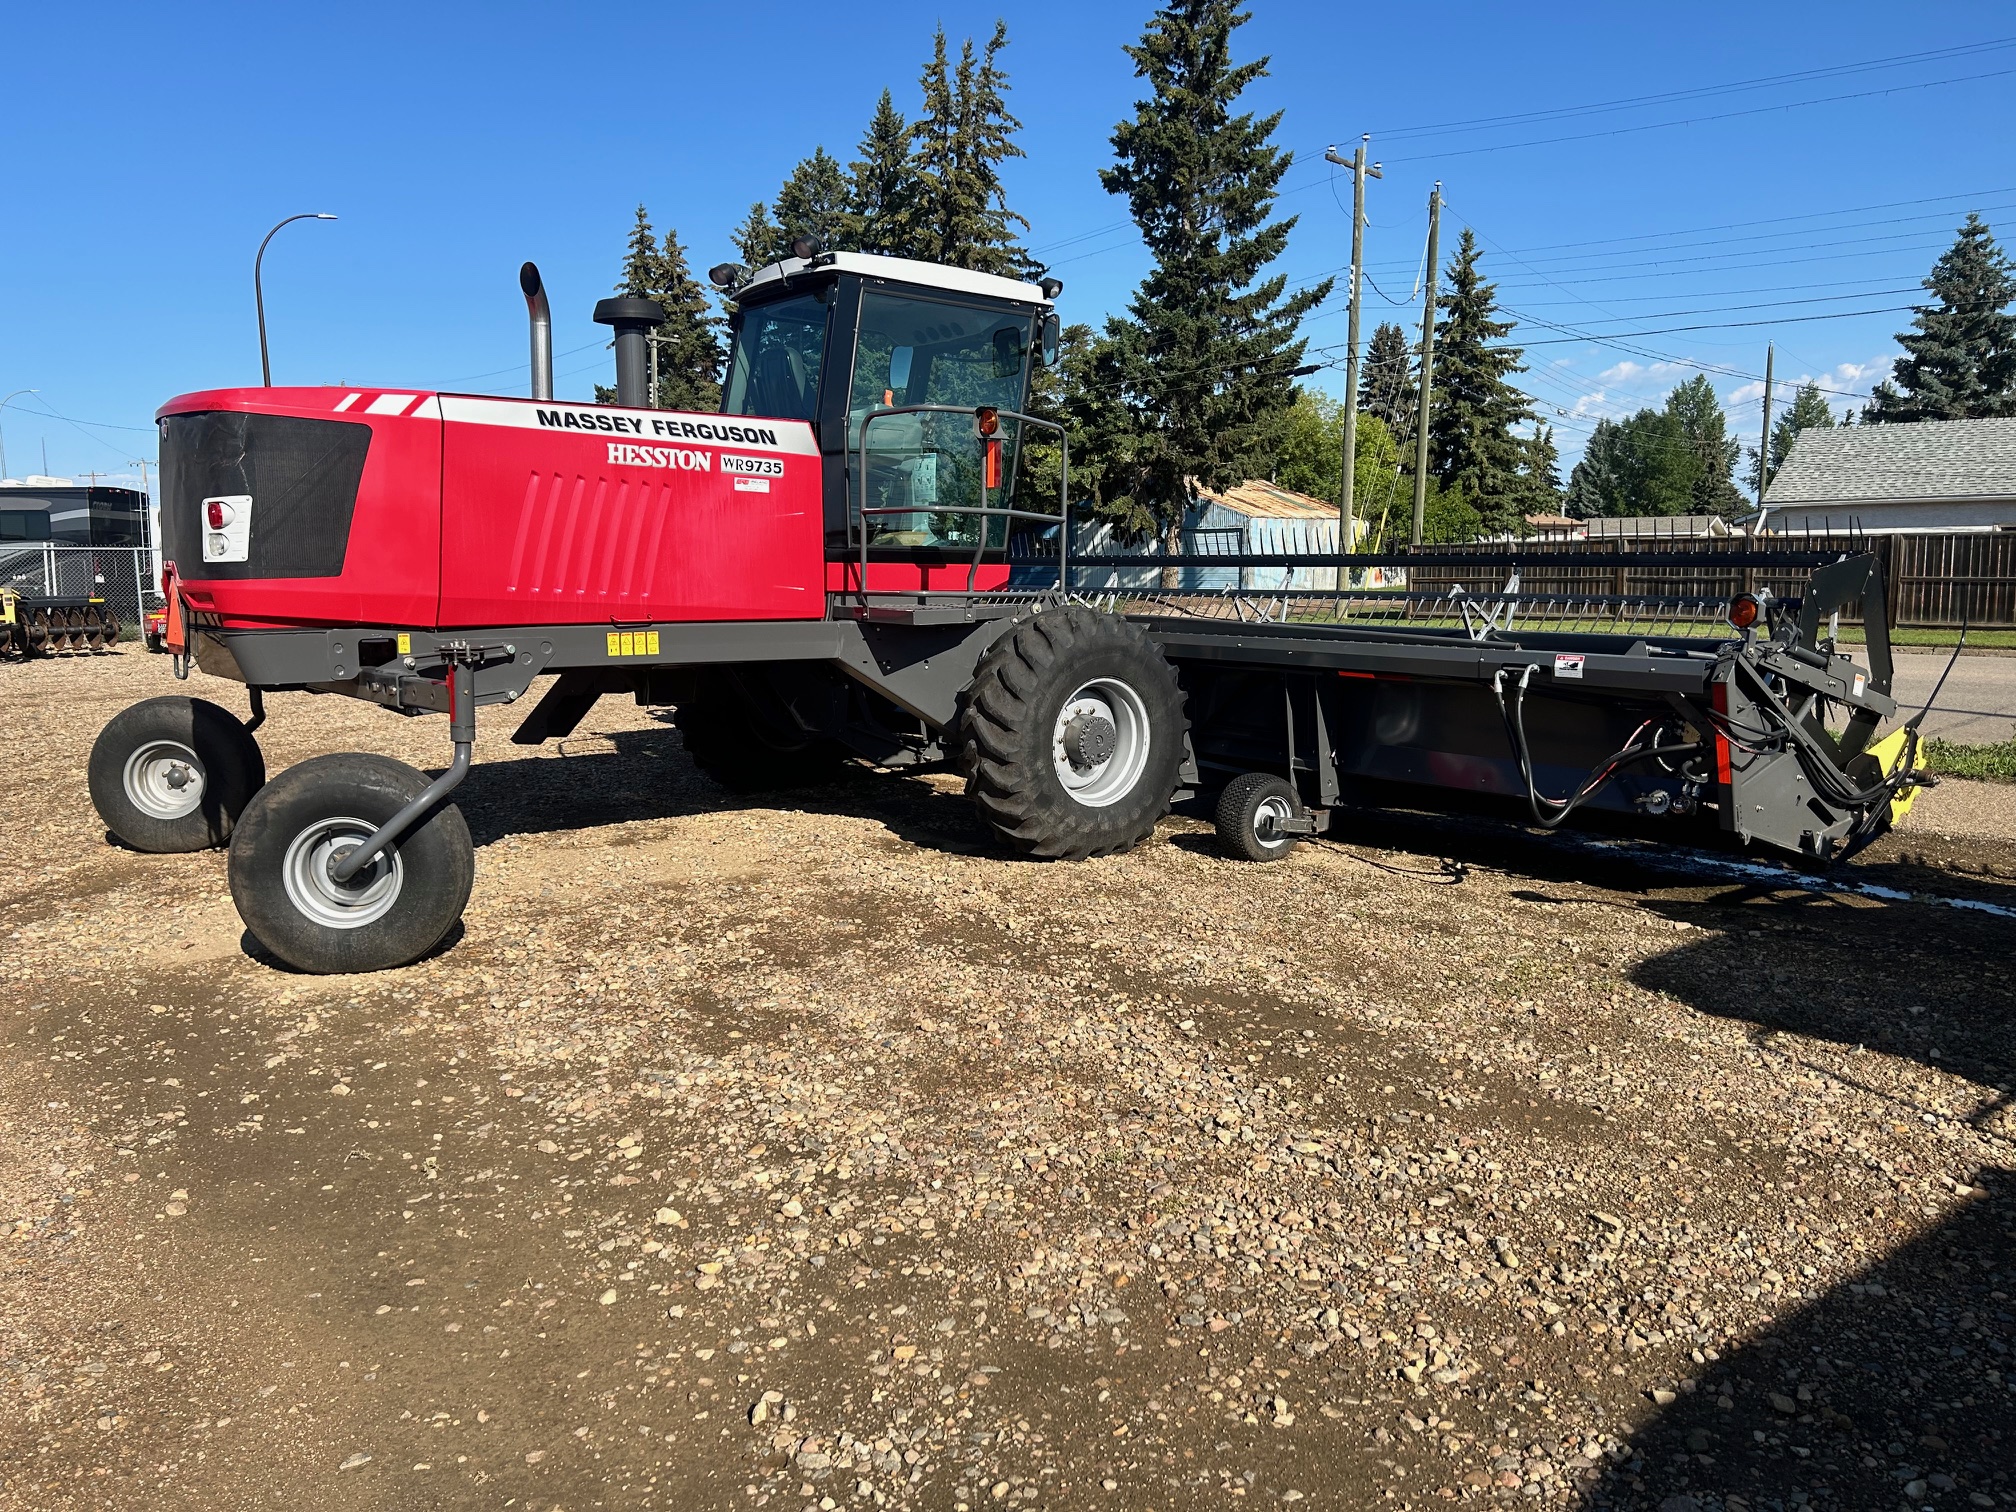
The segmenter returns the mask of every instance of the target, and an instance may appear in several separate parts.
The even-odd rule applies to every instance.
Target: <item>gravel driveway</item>
[[[0,769],[0,1254],[0,1508],[1181,1508],[1295,1501],[1336,1508],[1473,1504],[1711,1509],[2016,1506],[2011,1290],[2016,1284],[2011,919],[2001,914],[1801,886],[1695,878],[1482,820],[1369,815],[1279,867],[1218,860],[1200,821],[1176,817],[1135,854],[1072,866],[1018,863],[992,850],[949,778],[861,775],[756,807],[698,777],[662,719],[608,699],[564,747],[526,751],[493,719],[461,801],[479,843],[477,888],[462,936],[420,965],[361,979],[296,976],[259,959],[231,910],[221,855],[142,857],[110,846],[84,795],[84,755],[106,717],[172,685],[164,659],[131,653],[0,668],[10,758]],[[1890,838],[1847,871],[1885,887],[2016,906],[2016,845],[1955,823]],[[287,696],[261,735],[270,767],[355,747],[438,766],[446,730],[342,700]],[[188,690],[243,710],[235,687],[198,676]]]

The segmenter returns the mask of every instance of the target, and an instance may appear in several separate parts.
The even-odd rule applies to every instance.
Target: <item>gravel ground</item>
[[[84,754],[118,707],[173,688],[164,660],[131,653],[0,668],[11,759],[0,770],[0,1232],[0,1508],[921,1508],[1520,1505],[1718,1510],[2014,1506],[2010,1284],[2016,1280],[2015,1042],[2007,917],[1800,887],[1705,881],[1543,842],[1499,821],[1370,816],[1273,868],[1218,860],[1200,821],[1177,817],[1135,854],[1076,866],[1015,863],[992,851],[948,778],[862,775],[755,807],[698,777],[663,720],[609,699],[562,748],[525,751],[491,720],[462,801],[480,849],[466,932],[426,962],[364,979],[306,978],[262,961],[234,917],[220,855],[150,858],[110,846],[84,795]],[[1865,880],[2011,905],[2016,848],[1946,788],[1956,822],[1889,838],[1849,870]],[[285,697],[261,735],[270,767],[358,747],[438,765],[444,728],[339,700]],[[199,677],[189,690],[242,710],[235,687]]]

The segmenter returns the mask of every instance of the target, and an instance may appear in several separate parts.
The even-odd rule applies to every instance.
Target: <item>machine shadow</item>
[[[962,854],[1009,854],[999,851],[966,798],[913,776],[843,766],[827,783],[753,795],[735,794],[698,772],[674,729],[658,728],[579,736],[555,743],[560,755],[539,759],[478,762],[455,795],[478,849],[513,835],[558,832],[712,812],[777,810],[869,819],[883,824],[899,839],[931,849]]]
[[[1964,1206],[1749,1344],[1706,1366],[1586,1493],[1587,1508],[1693,1512],[1814,1506],[2004,1505],[2016,1455],[2016,1171],[2002,1163],[1972,1174]],[[1744,886],[1697,901],[1658,900],[1648,907],[1707,932],[1636,968],[1634,980],[1713,1015],[1748,1022],[1764,1049],[1779,1032],[1904,1056],[1976,1082],[1982,1095],[1967,1121],[1984,1128],[2007,1108],[2016,1072],[2016,989],[2005,964],[2016,926],[1988,917],[1920,906],[1857,906],[1818,896]],[[1872,1079],[1863,1089],[1890,1098],[1898,1120],[1942,1117]],[[1852,1063],[1829,1074],[1857,1084]]]
[[[1586,1491],[1581,1504],[1593,1512],[1763,1512],[1767,1509],[2007,1505],[2016,1458],[2016,1338],[2010,1293],[2016,1286],[2016,1170],[1997,1166],[1981,1172],[1959,1214],[1903,1246],[1753,1342],[1712,1363],[1642,1430]]]
[[[1639,963],[1632,980],[1710,1015],[1747,1022],[1761,1042],[1780,1032],[1909,1058],[1990,1089],[2009,1086],[2016,1077],[2016,975],[2007,968],[2016,922],[1945,907],[1842,899],[1761,884],[1729,887],[1702,898],[1648,900],[1645,908],[1700,929],[1690,942]]]

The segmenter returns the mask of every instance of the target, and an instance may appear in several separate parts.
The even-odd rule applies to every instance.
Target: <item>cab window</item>
[[[815,420],[820,375],[825,351],[828,304],[815,294],[806,294],[744,309],[723,404],[723,413],[809,421]]]

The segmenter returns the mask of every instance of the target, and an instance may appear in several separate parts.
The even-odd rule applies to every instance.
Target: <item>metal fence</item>
[[[1807,573],[1739,566],[1715,560],[1748,551],[1790,550],[1876,554],[1884,565],[1885,597],[1891,626],[1908,628],[2016,628],[2016,535],[1995,534],[1779,535],[1679,538],[1668,535],[1617,538],[1551,539],[1426,548],[1441,556],[1468,553],[1491,557],[1516,549],[1522,560],[1520,587],[1525,594],[1621,600],[1677,598],[1723,601],[1740,592],[1800,593]],[[1429,594],[1446,592],[1459,583],[1474,591],[1489,591],[1499,585],[1466,578],[1461,567],[1442,565],[1412,569],[1410,585]],[[1548,568],[1544,559],[1559,554],[1615,557],[1614,565]],[[1666,560],[1657,566],[1638,565],[1633,556],[1654,551]],[[1858,602],[1843,609],[1843,622],[1860,623],[1862,606]],[[1670,563],[1674,554],[1699,555],[1700,565]]]
[[[73,546],[42,542],[0,549],[0,586],[11,587],[27,597],[83,596],[101,598],[121,624],[122,639],[138,637],[144,611],[163,604],[149,548]]]

